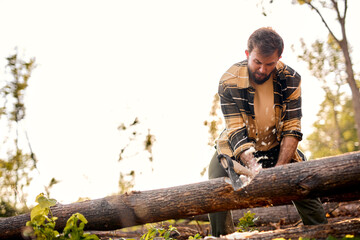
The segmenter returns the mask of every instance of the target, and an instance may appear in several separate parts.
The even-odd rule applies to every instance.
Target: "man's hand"
[[[277,163],[274,167],[290,163],[292,159],[293,158],[298,145],[299,140],[295,137],[291,136],[285,136],[282,140],[280,144],[280,151]]]
[[[241,160],[250,170],[252,172],[255,174],[256,174],[260,171],[261,167],[261,165],[257,163],[256,159],[254,157],[255,148],[251,148],[243,152],[240,156]]]

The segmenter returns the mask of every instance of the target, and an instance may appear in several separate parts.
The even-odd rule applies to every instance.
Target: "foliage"
[[[187,239],[202,239],[202,236],[198,233],[193,236],[191,236]]]
[[[78,213],[74,213],[68,220],[63,232],[64,236],[63,240],[64,239],[74,239],[95,240],[100,239],[95,235],[91,235],[87,233],[84,233],[84,228],[85,226],[88,222],[85,217],[82,214]],[[80,223],[78,226],[78,221],[80,221]]]
[[[222,125],[223,123],[220,112],[220,102],[218,94],[215,94],[213,100],[212,107],[209,116],[209,120],[204,121],[204,125],[208,127],[209,139],[208,145],[213,146],[215,141],[219,135],[221,130],[223,129]]]
[[[204,126],[208,127],[209,139],[208,144],[210,147],[214,147],[215,143],[215,141],[218,137],[219,136],[221,131],[225,128],[223,125],[222,115],[220,109],[220,102],[219,95],[216,93],[213,98],[213,100],[211,110],[209,114],[209,119],[204,121]],[[207,165],[200,173],[201,177],[205,174],[208,167]]]
[[[95,235],[91,235],[87,233],[84,233],[84,228],[87,223],[86,218],[82,214],[78,213],[73,214],[68,220],[62,234],[55,230],[55,228],[57,217],[54,217],[51,211],[50,207],[56,205],[56,200],[45,197],[44,194],[39,194],[36,198],[37,205],[31,210],[30,216],[31,220],[26,223],[26,226],[31,227],[33,231],[26,234],[32,236],[39,240],[50,240],[54,239],[63,240],[67,239],[78,240],[98,240],[99,238]],[[80,222],[78,225],[78,220]],[[50,217],[48,216],[50,213]]]
[[[318,158],[326,156],[336,155],[347,152],[359,150],[359,143],[355,126],[354,113],[351,98],[347,93],[347,88],[343,87],[346,81],[346,76],[343,72],[344,67],[344,62],[339,45],[333,41],[331,34],[327,42],[322,42],[318,40],[309,47],[302,41],[303,54],[298,57],[308,63],[308,67],[311,72],[322,84],[325,94],[325,98],[320,106],[320,109],[317,115],[319,119],[313,124],[314,132],[306,139],[306,150],[310,151],[312,158]]]
[[[33,227],[33,233],[36,238],[40,240],[44,239],[59,239],[60,234],[55,230],[55,222],[57,218],[52,215],[50,207],[56,205],[56,200],[46,198],[43,194],[39,194],[36,198],[37,205],[31,210],[30,217],[31,220],[26,223],[26,226]],[[49,213],[51,214],[50,218],[48,217]]]
[[[17,213],[17,209],[16,209],[8,202],[1,200],[0,205],[0,217],[8,217],[13,216]]]
[[[127,144],[122,148],[120,152],[118,161],[120,161],[127,157],[129,157],[129,155],[128,155],[124,157],[125,152],[129,149],[129,148],[132,142],[137,142],[141,137],[143,140],[144,150],[148,152],[149,156],[149,160],[152,162],[153,161],[152,148],[155,141],[155,136],[150,133],[150,129],[147,130],[147,133],[144,138],[142,138],[145,135],[140,131],[140,133],[138,129],[140,122],[138,118],[134,118],[136,119],[130,124],[128,126],[123,123],[119,125],[118,129],[123,135],[127,135],[129,140]],[[135,153],[133,156],[139,153]]]
[[[357,138],[352,108],[352,102],[348,98],[344,105],[339,107],[340,111],[336,114],[335,109],[329,104],[329,100],[327,97],[321,105],[318,115],[318,120],[313,124],[314,128],[314,132],[307,137],[306,142],[306,149],[311,152],[311,157],[316,159],[321,157],[337,155],[343,153],[360,150]]]
[[[120,172],[119,187],[119,193],[122,194],[123,194],[129,191],[134,187],[135,181],[135,171],[131,171],[131,172],[127,174],[122,174],[124,173]]]
[[[355,126],[357,126],[356,130],[357,136],[358,141],[360,141],[360,94],[359,87],[355,78],[356,74],[354,71],[353,66],[351,55],[351,47],[347,40],[346,27],[346,21],[348,6],[348,1],[346,0],[341,1],[339,0],[326,1],[322,0],[316,1],[301,1],[304,3],[317,13],[329,33],[328,44],[334,48],[337,48],[337,50],[343,58],[342,60],[343,64],[343,67],[339,67],[339,71],[343,72],[344,78],[350,87],[352,99],[352,103],[354,114]],[[335,34],[334,27],[330,27],[330,21],[326,20],[326,17],[330,16],[331,13],[333,17],[335,17],[336,21],[339,25],[341,31],[336,31],[341,38]],[[326,15],[326,11],[328,11]]]
[[[240,232],[244,232],[253,231],[256,229],[252,228],[255,226],[255,221],[258,219],[254,217],[255,215],[255,213],[252,213],[249,211],[245,213],[243,217],[239,219],[239,223],[237,225],[239,233]]]
[[[349,239],[354,240],[360,240],[360,238],[356,237],[353,236],[355,235],[351,235],[349,234],[344,237],[340,239],[334,238],[336,237],[329,236],[324,240],[345,240]],[[307,238],[299,237],[298,240],[317,240],[314,238]],[[284,238],[273,238],[275,239],[271,239],[274,240],[287,240]],[[291,240],[290,238],[289,240]]]
[[[49,183],[48,186],[43,187],[45,188],[45,190],[46,196],[50,197],[50,191],[52,187],[60,182],[60,181],[54,178],[52,178]]]
[[[139,238],[142,240],[151,240],[158,237],[160,238],[164,238],[166,240],[171,240],[175,238],[171,238],[171,234],[174,233],[180,234],[177,230],[175,226],[174,228],[171,224],[167,229],[164,227],[157,228],[152,226],[147,230],[149,231]]]
[[[360,237],[355,237],[354,235],[348,234],[346,235],[344,236],[346,237],[341,238],[341,240],[345,240],[349,239],[354,240],[360,240]],[[337,238],[330,236],[325,239],[327,240],[337,240]]]
[[[345,240],[349,239],[354,240],[360,240],[360,238],[356,237],[353,236],[355,235],[346,234],[348,235],[343,236],[345,237],[339,239],[331,236],[329,236],[325,239],[327,240]],[[309,238],[304,238],[300,237],[299,240],[314,240]]]
[[[150,133],[150,129],[147,129],[147,133],[143,133],[146,131],[141,128],[139,118],[135,118],[133,122],[129,124],[125,124],[123,123],[119,125],[118,129],[121,133],[123,137],[127,137],[126,144],[121,148],[118,161],[122,161],[122,160],[134,157],[140,153],[138,147],[142,141],[143,149],[147,154],[150,162],[154,161],[153,160],[152,148],[156,140],[154,135]],[[120,171],[119,188],[119,193],[123,194],[124,193],[130,191],[134,187],[135,181],[135,176],[136,174],[134,170],[129,171],[131,172],[125,174]],[[136,148],[130,148],[135,147]]]
[[[24,120],[26,111],[24,100],[26,91],[31,74],[35,66],[35,57],[26,61],[19,58],[17,51],[7,58],[6,72],[10,79],[0,82],[0,124],[3,129],[2,134],[3,141],[0,150],[0,194],[1,206],[8,206],[2,209],[1,216],[7,216],[11,215],[5,210],[9,207],[17,212],[27,211],[24,191],[24,187],[28,186],[31,181],[30,172],[36,168],[37,159],[31,149],[26,131],[24,131],[28,145],[27,151],[21,143],[21,133],[19,125]],[[19,200],[23,205],[21,210],[18,204]]]

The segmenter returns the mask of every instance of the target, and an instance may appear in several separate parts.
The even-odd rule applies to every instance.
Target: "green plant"
[[[354,237],[356,236],[348,234],[342,238],[341,239],[341,240],[345,240],[349,239],[350,240],[350,239],[353,240],[360,240],[360,238],[358,237]],[[329,236],[325,239],[328,240],[338,240],[337,238],[330,236]]]
[[[193,236],[191,236],[187,239],[202,239],[202,236],[198,233]]]
[[[171,224],[169,227],[168,225],[168,229],[164,228],[163,226],[159,228],[154,227],[150,227],[148,230],[148,232],[141,236],[140,240],[151,240],[155,238],[156,237],[164,238],[166,240],[171,240],[175,239],[170,237],[172,232],[174,232],[180,234],[177,230],[175,226],[174,228]]]
[[[240,232],[254,231],[255,229],[252,227],[255,226],[255,221],[258,219],[254,217],[255,213],[252,213],[249,211],[245,213],[243,217],[239,219],[239,223],[237,225],[239,233]]]
[[[37,205],[31,210],[30,217],[31,220],[26,223],[26,226],[33,227],[33,233],[37,239],[41,240],[44,239],[56,239],[60,236],[59,232],[55,230],[55,222],[57,218],[53,216],[51,212],[50,207],[56,205],[56,199],[50,199],[46,198],[43,194],[39,194],[36,198]],[[50,212],[51,217],[48,216]]]
[[[91,235],[88,233],[84,233],[84,230],[83,230],[85,226],[88,222],[85,217],[81,214],[79,213],[75,213],[69,218],[65,227],[63,231],[64,237],[64,239],[89,240],[96,240],[100,239],[95,235]],[[78,223],[79,219],[80,221],[79,226]]]
[[[91,235],[88,233],[84,233],[84,228],[88,221],[86,219],[82,214],[78,213],[73,214],[68,220],[62,234],[55,230],[55,228],[57,217],[54,217],[51,211],[50,207],[56,205],[57,201],[54,199],[49,199],[41,192],[36,198],[37,205],[31,210],[30,217],[31,220],[26,223],[26,226],[30,227],[34,230],[30,234],[38,240],[64,240],[68,239],[75,240],[98,240],[99,238],[95,235]],[[80,222],[78,225],[78,220]],[[50,217],[48,216],[50,213]]]
[[[347,234],[347,235],[340,239],[336,238],[332,236],[331,235],[326,238],[325,240],[360,240],[360,238],[359,237],[355,237],[354,235]],[[317,240],[314,238],[310,238],[304,237],[306,238],[300,237],[299,236],[298,240]],[[273,238],[275,239],[271,239],[274,240],[287,240],[284,238]]]

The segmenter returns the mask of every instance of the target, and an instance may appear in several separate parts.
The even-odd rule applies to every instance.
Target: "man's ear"
[[[249,58],[249,51],[247,50],[245,50],[246,57]]]

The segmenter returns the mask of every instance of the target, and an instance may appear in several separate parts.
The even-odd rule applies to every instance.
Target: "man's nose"
[[[262,65],[261,65],[259,69],[259,72],[263,74],[266,73],[267,69],[266,66]]]

